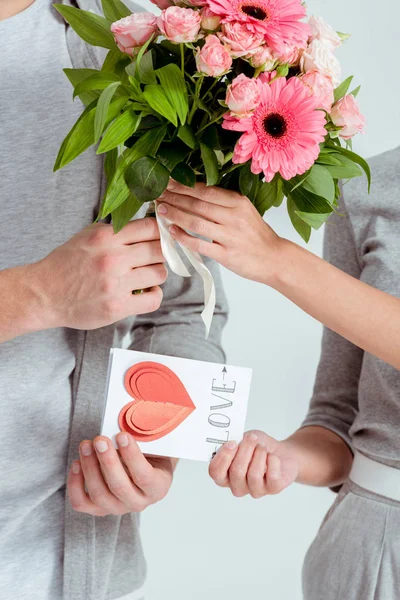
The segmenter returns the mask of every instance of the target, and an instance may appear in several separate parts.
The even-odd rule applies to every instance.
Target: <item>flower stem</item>
[[[188,124],[191,124],[193,118],[197,108],[197,104],[195,100],[195,98],[199,98],[202,85],[204,79],[204,75],[201,75],[197,80],[195,86],[195,92],[193,101],[190,113],[188,119]]]
[[[180,43],[181,61],[181,71],[184,78],[185,75],[185,45],[182,43],[181,45]]]

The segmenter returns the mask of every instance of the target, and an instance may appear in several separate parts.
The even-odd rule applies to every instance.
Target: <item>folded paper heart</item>
[[[132,434],[137,441],[152,441],[163,437],[172,431],[188,417],[196,408],[183,384],[174,372],[163,364],[152,362],[143,362],[130,367],[125,376],[125,389],[134,400],[123,407],[119,414],[119,426],[121,430]]]

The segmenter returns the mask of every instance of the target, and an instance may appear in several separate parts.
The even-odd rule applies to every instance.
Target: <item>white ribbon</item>
[[[190,262],[202,279],[204,288],[204,309],[201,316],[206,328],[206,339],[208,338],[216,302],[216,297],[215,284],[211,273],[202,260],[200,254],[193,252],[178,242],[179,245]],[[177,250],[175,241],[170,233],[169,228],[172,224],[167,218],[159,214],[158,209],[158,204],[156,201],[156,217],[160,232],[161,247],[164,256],[171,270],[176,274],[185,277],[190,277],[191,275],[184,263]]]

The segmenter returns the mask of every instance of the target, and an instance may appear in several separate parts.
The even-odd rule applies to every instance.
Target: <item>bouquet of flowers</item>
[[[156,201],[166,188],[170,177],[187,186],[200,182],[237,191],[248,197],[262,215],[271,208],[280,206],[285,199],[291,223],[305,241],[309,240],[312,228],[318,229],[337,208],[340,193],[339,180],[361,176],[364,169],[370,185],[370,172],[367,162],[352,151],[352,137],[365,127],[356,99],[359,87],[349,93],[352,77],[340,83],[340,65],[333,52],[348,36],[336,32],[320,18],[311,17],[306,23],[306,8],[300,0],[153,0],[160,10],[158,16],[148,12],[133,13],[119,0],[102,0],[104,17],[69,6],[54,5],[81,38],[91,45],[109,49],[101,70],[65,69],[66,74],[86,108],[62,144],[54,169],[62,168],[95,143],[98,154],[105,154],[106,190],[99,217],[111,216],[116,233],[134,216],[144,203]],[[162,217],[158,216],[164,253],[173,270],[181,275],[189,275],[178,255],[172,256],[174,244]],[[208,309],[212,315],[213,290],[207,270],[200,258],[182,248],[205,282]]]

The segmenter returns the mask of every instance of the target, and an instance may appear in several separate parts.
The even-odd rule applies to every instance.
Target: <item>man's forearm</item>
[[[45,303],[38,290],[35,280],[36,274],[35,265],[28,265],[5,270],[0,272],[0,343],[8,341],[16,337],[39,330],[48,328],[49,324],[46,317],[46,308]]]
[[[297,482],[303,484],[322,487],[334,487],[343,483],[349,474],[353,460],[352,454],[346,443],[337,435],[331,431],[319,426],[308,426],[297,431],[290,437],[282,443],[289,455],[296,456],[300,466]]]

